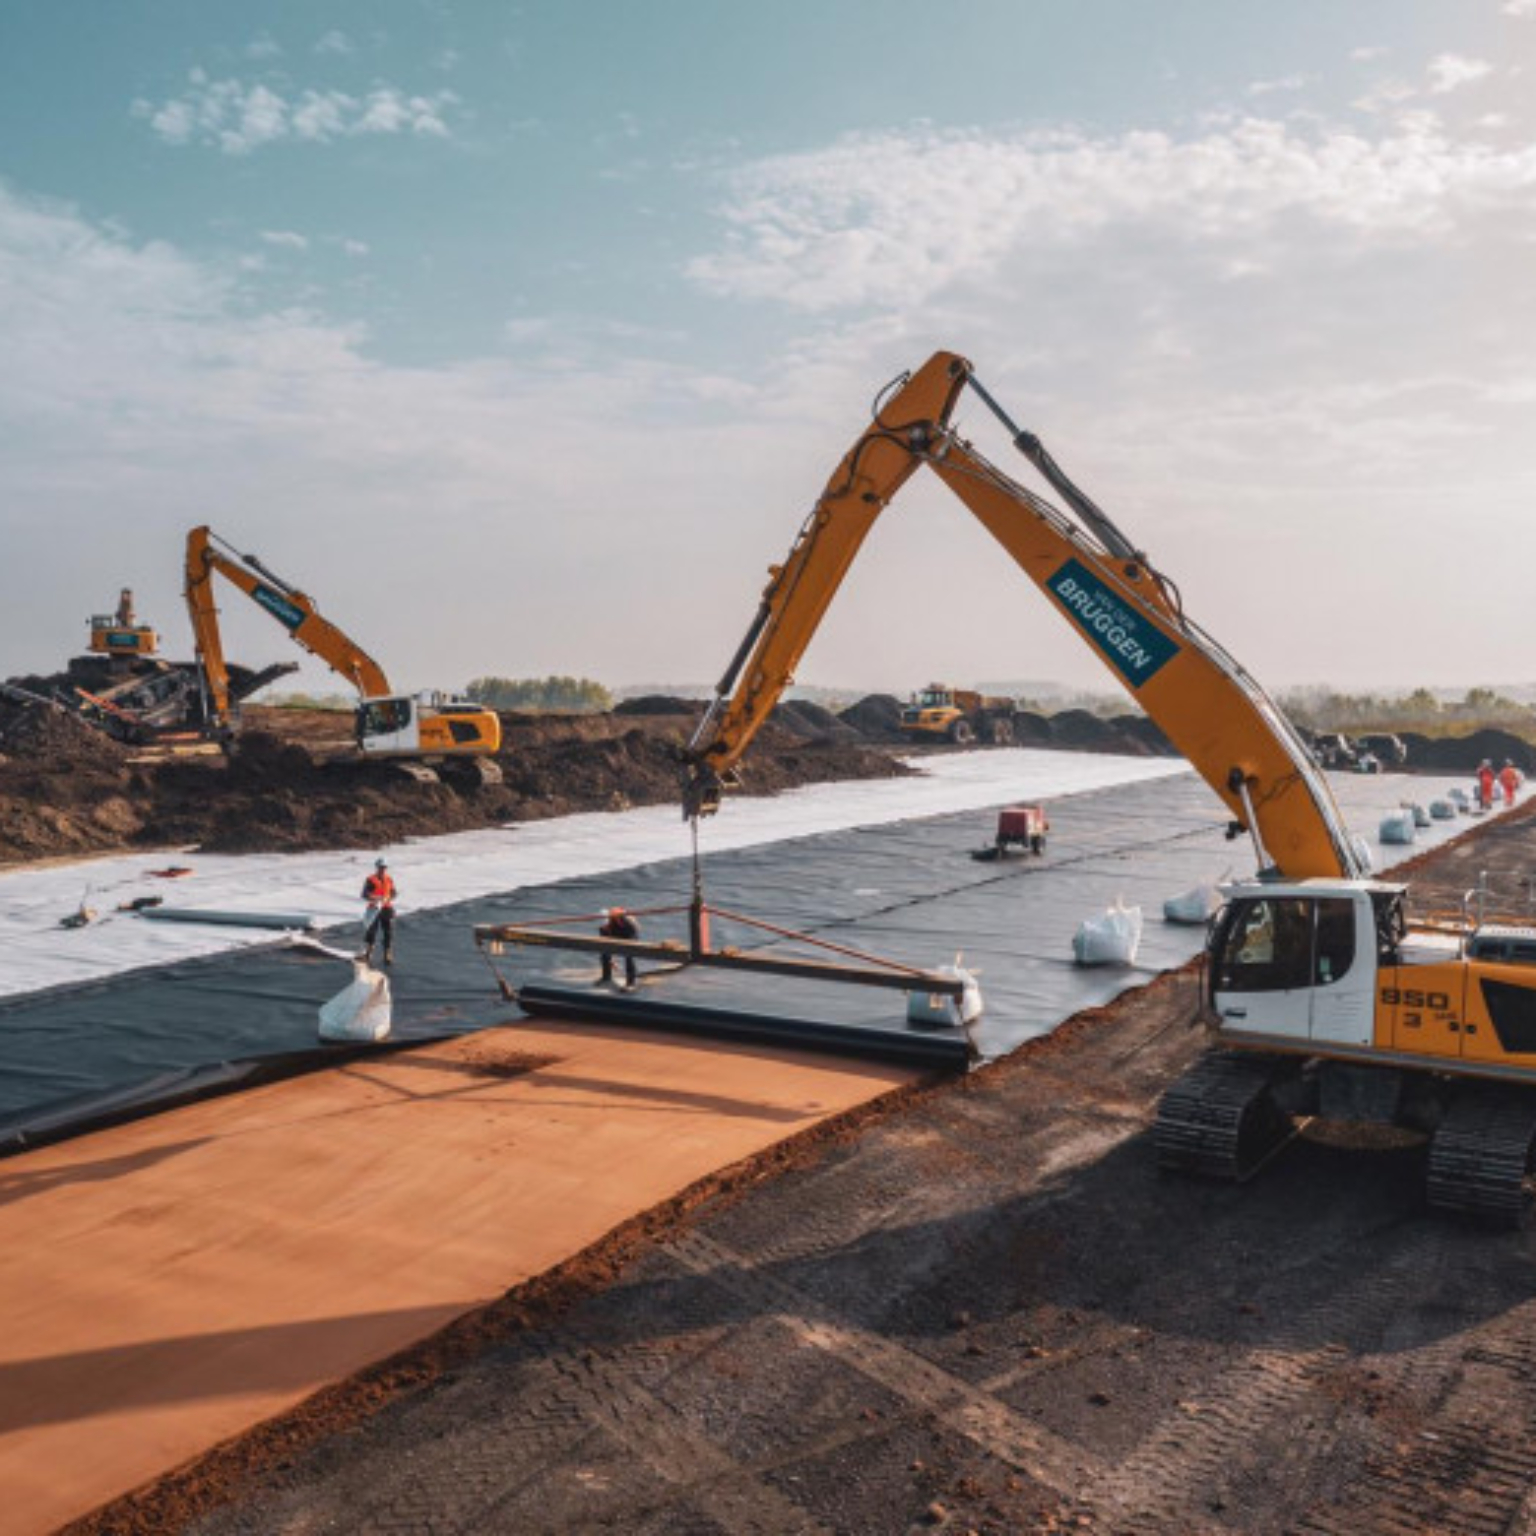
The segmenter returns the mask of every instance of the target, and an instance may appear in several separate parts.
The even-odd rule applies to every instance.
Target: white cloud
[[[1489,62],[1460,55],[1447,53],[1436,56],[1427,67],[1431,93],[1445,94],[1492,74],[1493,66]]]
[[[459,101],[450,90],[428,95],[409,94],[390,84],[377,85],[362,98],[334,89],[307,89],[287,97],[262,82],[247,84],[234,79],[213,80],[200,68],[190,72],[186,93],[159,104],[141,98],[132,105],[133,116],[147,120],[158,137],[171,145],[204,144],[230,154],[244,154],[278,141],[324,142],[361,135],[409,133],[417,137],[449,137],[447,116]]]
[[[1356,62],[1370,62],[1385,56],[1388,51],[1384,46],[1376,45],[1357,46],[1348,53],[1350,60]]]
[[[1376,82],[1364,95],[1351,103],[1357,110],[1371,114],[1388,113],[1394,112],[1419,94],[1418,87],[1397,78],[1391,78]]]
[[[715,294],[776,301],[810,313],[871,304],[914,303],[1035,248],[1081,246],[1115,229],[1122,246],[1137,230],[1191,246],[1256,238],[1304,219],[1365,241],[1446,235],[1469,212],[1496,206],[1529,211],[1536,196],[1536,144],[1503,150],[1453,140],[1433,118],[1417,114],[1375,140],[1343,129],[1302,132],[1275,121],[1248,119],[1189,140],[1144,130],[1097,138],[1074,131],[1032,131],[1011,136],[930,130],[853,136],[817,152],[769,158],[741,168],[730,177],[722,246],[690,263],[690,276]]]
[[[450,685],[482,672],[582,672],[614,681],[695,676],[725,661],[755,603],[764,564],[781,557],[807,504],[863,424],[876,386],[941,345],[968,351],[1005,404],[1181,583],[1192,611],[1270,683],[1418,678],[1467,685],[1466,615],[1478,614],[1479,655],[1522,654],[1526,574],[1522,560],[1446,562],[1470,505],[1492,549],[1524,550],[1532,492],[1528,426],[1536,295],[1523,280],[1536,231],[1529,156],[1477,150],[1422,120],[1380,137],[1235,124],[1194,135],[890,135],[749,169],[730,185],[733,211],[751,194],[761,206],[706,258],[718,293],[760,297],[763,317],[701,305],[684,337],[576,314],[519,321],[484,356],[402,365],[380,359],[364,331],[261,298],[283,280],[279,246],[261,283],[244,288],[238,254],[217,265],[0,189],[0,325],[11,367],[0,371],[0,503],[8,508],[6,555],[30,577],[6,614],[14,669],[49,664],[79,588],[78,559],[59,528],[76,529],[169,630],[177,628],[176,554],[187,527],[209,518],[306,584],[341,622],[410,600],[427,554],[452,580],[454,613],[388,650],[402,686]],[[808,681],[905,687],[928,673],[1048,675],[1101,684],[1091,662],[951,501],[921,476],[873,541],[801,670]],[[1362,617],[1415,591],[1434,592],[1383,660]],[[964,621],[890,627],[890,612],[927,612],[939,567],[966,596]],[[1292,607],[1256,603],[1243,572],[1260,569],[1270,590],[1300,590],[1331,622],[1298,632]],[[280,660],[285,642],[256,616],[237,656]],[[960,422],[998,460],[1014,462],[974,402]],[[717,506],[723,484],[751,486],[725,519]],[[844,232],[861,254],[852,274],[836,269]],[[819,290],[807,311],[794,285]]]
[[[318,39],[314,47],[314,53],[321,55],[351,55],[355,50],[355,46],[347,34],[339,29],[331,29]]]
[[[1291,74],[1269,80],[1253,81],[1246,89],[1248,96],[1259,97],[1280,93],[1300,92],[1317,81],[1316,75]]]
[[[354,258],[358,258],[369,255],[371,248],[367,242],[351,238],[341,240],[341,246],[345,254]]]
[[[262,241],[272,246],[300,251],[307,250],[310,244],[309,238],[298,232],[278,230],[280,231],[261,231],[260,236]]]
[[[1504,14],[1517,17],[1536,16],[1536,0],[1505,0],[1502,10]]]

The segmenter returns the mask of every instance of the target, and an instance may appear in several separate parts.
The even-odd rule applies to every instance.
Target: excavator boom
[[[363,697],[386,695],[392,691],[381,666],[346,634],[319,614],[312,600],[267,569],[256,557],[227,554],[214,546],[218,539],[206,525],[189,532],[186,553],[186,599],[207,689],[211,725],[227,726],[231,712],[227,667],[212,586],[214,575],[222,576],[285,627],[294,640],[351,683]]]
[[[1291,878],[1364,876],[1369,868],[1351,839],[1325,779],[1282,712],[1229,654],[1185,616],[1176,591],[1099,508],[1066,478],[1035,437],[1016,428],[976,380],[966,359],[941,351],[878,402],[873,422],[844,459],[800,531],[784,565],[773,570],[757,617],[691,744],[685,811],[693,816],[713,811],[742,754],[778,700],[875,520],[916,469],[925,463],[981,522],[1226,804],[1234,821],[1253,835],[1264,871]],[[1006,476],[950,428],[950,418],[969,385],[1072,508],[1072,516]]]
[[[202,671],[206,727],[214,734],[228,738],[237,725],[214,593],[214,576],[223,577],[284,626],[293,639],[354,686],[361,697],[356,720],[358,746],[365,756],[411,759],[447,757],[480,758],[481,782],[493,782],[500,773],[489,760],[501,745],[500,720],[493,711],[470,701],[434,694],[394,695],[382,667],[343,631],[320,615],[312,599],[277,575],[254,556],[237,554],[205,526],[190,531],[186,551],[186,599]]]

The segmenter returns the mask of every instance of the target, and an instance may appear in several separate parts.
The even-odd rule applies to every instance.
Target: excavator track
[[[1289,1061],[1248,1053],[1210,1052],[1202,1058],[1162,1095],[1153,1136],[1159,1167],[1230,1182],[1245,1182],[1294,1134],[1291,1121],[1273,1093],[1276,1081],[1292,1069]]]
[[[1465,1215],[1506,1226],[1519,1225],[1527,1204],[1527,1182],[1536,1135],[1536,1095],[1500,1087],[1483,1085],[1465,1087],[1455,1098],[1431,1141],[1427,1185],[1428,1202],[1437,1210]]]

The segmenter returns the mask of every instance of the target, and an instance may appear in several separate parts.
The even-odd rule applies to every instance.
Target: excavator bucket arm
[[[1295,878],[1368,874],[1322,773],[1279,708],[1225,650],[1184,615],[1176,590],[1098,507],[1069,481],[1033,435],[1019,430],[975,380],[969,362],[951,353],[938,353],[879,402],[873,423],[847,455],[797,537],[784,566],[773,571],[759,611],[690,746],[683,808],[691,817],[712,812],[750,740],[778,700],[877,516],[916,469],[925,463],[970,510],[1223,800],[1234,822],[1253,836],[1261,868]],[[1070,515],[1003,474],[949,427],[950,416],[968,384],[1072,509]]]

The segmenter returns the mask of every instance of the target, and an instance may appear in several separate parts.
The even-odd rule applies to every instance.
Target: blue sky
[[[125,582],[181,655],[180,539],[204,521],[306,587],[406,685],[456,685],[479,673],[584,672],[612,683],[716,676],[751,614],[767,563],[779,558],[883,381],[940,346],[958,350],[1183,587],[1190,609],[1271,685],[1529,682],[1525,637],[1536,469],[1536,303],[1529,274],[1536,235],[1536,0],[974,2],[942,9],[906,3],[229,4],[97,2],[0,9],[0,454],[4,560],[0,674],[54,666]],[[939,676],[1103,682],[1095,663],[941,490],[916,486],[891,510],[805,663],[804,681],[903,689]],[[281,658],[286,642],[257,615],[229,613],[235,652],[250,662]]]

